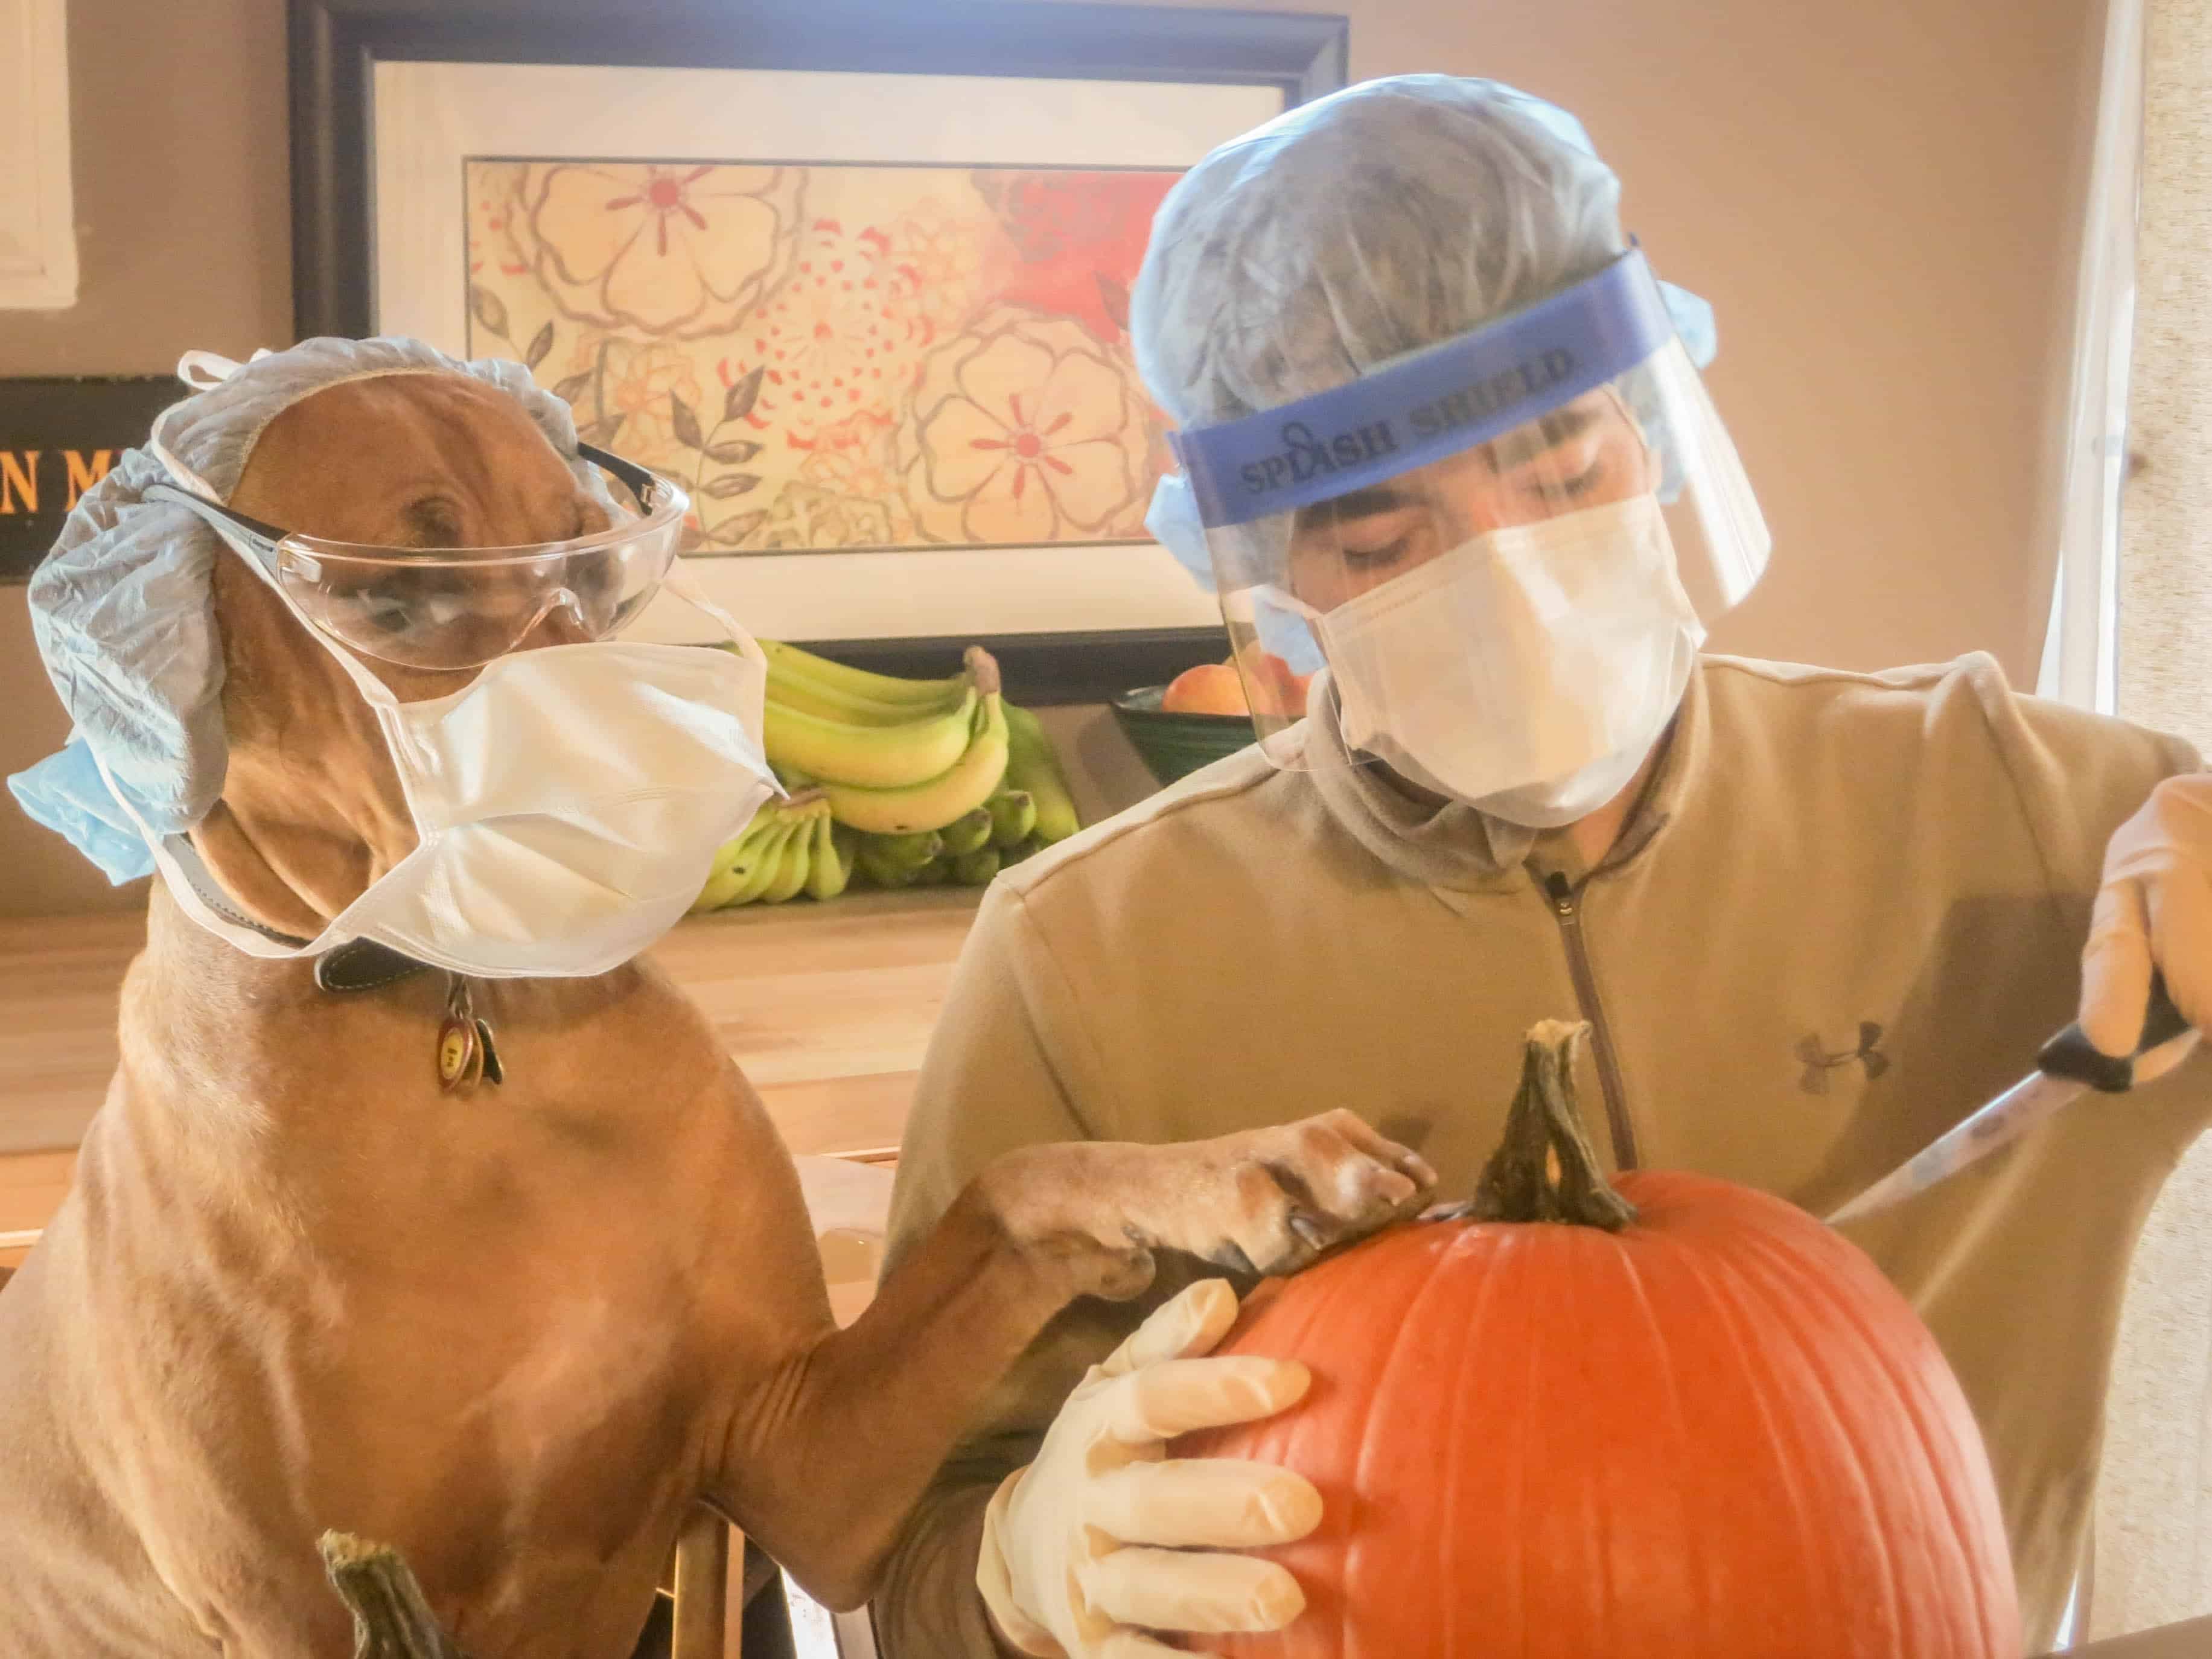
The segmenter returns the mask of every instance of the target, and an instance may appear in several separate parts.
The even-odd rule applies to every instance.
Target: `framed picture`
[[[1342,17],[1014,1],[759,6],[726,0],[293,0],[295,322],[301,334],[409,333],[457,354],[523,360],[597,442],[684,481],[696,505],[687,538],[702,585],[756,631],[890,672],[939,673],[961,645],[981,641],[999,655],[1016,696],[1035,702],[1093,702],[1227,653],[1214,599],[1144,532],[1152,484],[1170,464],[1163,419],[1141,389],[1127,335],[1127,297],[1158,202],[1182,171],[1214,145],[1345,81],[1347,25]],[[672,605],[641,624],[682,638],[687,624]]]

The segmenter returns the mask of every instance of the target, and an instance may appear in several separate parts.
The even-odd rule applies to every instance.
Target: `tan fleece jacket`
[[[1524,1030],[1542,1018],[1582,1016],[1597,1027],[1581,1082],[1616,1163],[1695,1170],[1771,1190],[1824,1214],[2032,1067],[2039,1045],[2073,1017],[2081,950],[2106,840],[2163,776],[2197,766],[2184,743],[2011,692],[1990,659],[1865,676],[1718,657],[1701,664],[1654,776],[1613,853],[1592,873],[1577,870],[1561,841],[1490,823],[1465,807],[1417,808],[1370,769],[1276,773],[1255,750],[1229,759],[1001,877],[985,899],[925,1063],[898,1171],[891,1261],[996,1153],[1041,1140],[1196,1139],[1346,1105],[1428,1157],[1451,1198],[1471,1191],[1514,1091]],[[2034,1653],[2051,1639],[2086,1540],[2110,1354],[2133,1239],[2161,1181],[2212,1113],[2212,1067],[2195,1063],[2133,1097],[2092,1099],[1925,1196],[1850,1230],[1911,1300],[1940,1340],[1977,1412],[1997,1475]],[[1194,1267],[1168,1271],[1144,1304],[1072,1308],[1011,1376],[910,1526],[877,1614],[893,1659],[993,1652],[973,1578],[981,1505],[1000,1478],[1028,1460],[1069,1388]]]

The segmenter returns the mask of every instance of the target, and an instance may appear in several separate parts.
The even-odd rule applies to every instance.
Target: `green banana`
[[[969,745],[973,727],[976,695],[972,686],[959,703],[944,712],[896,726],[858,726],[792,708],[770,698],[765,706],[764,748],[772,765],[794,767],[817,780],[884,789],[907,787],[938,777],[958,761]]]
[[[817,822],[827,816],[826,805],[818,802],[795,817],[789,834],[785,837],[775,864],[775,872],[759,896],[759,902],[776,905],[789,901],[805,887],[811,870],[811,856]]]
[[[940,832],[943,853],[957,858],[974,852],[990,844],[993,834],[994,815],[985,807],[978,807],[947,825]]]
[[[947,884],[951,880],[954,860],[940,858],[923,866],[915,873],[913,884],[926,887]]]
[[[953,860],[951,865],[952,878],[961,884],[969,886],[986,886],[999,872],[1001,866],[1001,856],[999,848],[988,846]]]
[[[917,868],[938,858],[945,848],[940,833],[933,830],[898,835],[861,834],[860,841],[878,860],[891,867]]]
[[[806,887],[808,896],[818,901],[837,897],[848,889],[854,872],[854,844],[856,834],[836,824],[825,809],[815,823],[815,837]]]
[[[1044,844],[1033,834],[1016,845],[1001,851],[1001,868],[1011,868],[1044,850]]]
[[[927,781],[901,788],[869,787],[825,782],[835,817],[855,828],[883,835],[941,829],[984,804],[1005,778],[1008,761],[1009,726],[996,665],[980,647],[969,647],[970,672],[981,702],[974,717],[974,732],[964,753],[947,770]]]
[[[789,644],[763,640],[759,642],[772,677],[781,676],[787,684],[805,686],[815,690],[897,706],[927,705],[957,696],[966,676],[964,672],[940,679],[911,680],[843,665]]]
[[[859,834],[856,838],[854,860],[858,868],[876,885],[895,889],[912,884],[919,873],[938,858],[942,842],[934,830],[907,836],[890,836]]]
[[[1029,793],[1035,804],[1034,835],[1047,846],[1069,837],[1082,827],[1069,784],[1054,749],[1037,717],[1029,711],[1009,706],[1006,710],[1009,739],[1006,780],[1009,789]]]
[[[1026,839],[1036,827],[1036,799],[1026,791],[1001,789],[986,803],[991,823],[989,846],[1002,850],[1012,848]]]

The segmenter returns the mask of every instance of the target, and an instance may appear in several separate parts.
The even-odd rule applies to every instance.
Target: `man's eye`
[[[1352,571],[1365,571],[1388,567],[1403,558],[1410,545],[1413,538],[1408,533],[1382,545],[1364,548],[1346,545],[1340,548],[1340,557],[1346,567]]]
[[[1574,477],[1549,478],[1538,487],[1535,493],[1563,496],[1572,499],[1586,494],[1597,484],[1602,469],[1594,464]]]

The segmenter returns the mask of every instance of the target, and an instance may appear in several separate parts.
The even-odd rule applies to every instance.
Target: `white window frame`
[[[2136,219],[2142,138],[2143,15],[2142,0],[2113,0],[2109,8],[2091,181],[2077,277],[2075,335],[2063,461],[2063,489],[2059,553],[2038,692],[2106,715],[2118,713],[2118,600],[2122,495],[2128,461],[2127,423],[2136,293]]]
[[[65,34],[65,0],[0,0],[0,309],[58,310],[76,303],[79,277],[70,167],[69,77]]]

